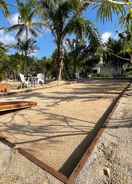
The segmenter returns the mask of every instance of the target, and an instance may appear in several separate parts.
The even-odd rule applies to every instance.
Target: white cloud
[[[102,42],[105,43],[107,42],[112,35],[112,33],[110,32],[106,32],[102,34],[101,39],[102,37]]]
[[[0,30],[0,42],[3,42],[5,45],[12,44],[15,42],[15,39],[13,35],[4,31],[5,30]]]
[[[18,23],[18,21],[19,13],[14,13],[16,14],[11,15],[8,20],[11,25],[19,24]]]
[[[12,26],[18,24],[19,13],[14,13],[16,14],[11,15],[9,19],[8,19],[10,26]],[[25,32],[21,35],[21,39],[25,39]],[[16,33],[18,32],[14,30],[12,33],[14,32],[15,35]],[[30,34],[29,37],[31,37]]]

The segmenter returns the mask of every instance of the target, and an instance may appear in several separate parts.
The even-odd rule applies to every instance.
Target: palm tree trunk
[[[62,45],[62,41],[59,41],[57,45],[58,45],[58,51],[57,55],[58,61],[57,60],[59,69],[58,72],[58,81],[61,81],[62,79],[63,70],[64,66],[63,68],[64,62],[63,64],[64,55]]]
[[[73,79],[76,79],[76,61],[74,57],[73,66]]]
[[[24,58],[25,56],[24,61],[24,74],[27,74],[27,52],[25,50]]]
[[[20,70],[23,74],[24,73],[24,69],[25,61],[25,56],[23,50],[22,53],[20,56]]]
[[[132,65],[132,54],[130,54],[130,62]]]
[[[59,73],[58,77],[58,81],[61,81],[62,79],[63,68],[64,68],[63,58],[61,56],[60,60]]]
[[[24,73],[27,73],[27,69],[28,57],[27,50],[25,50],[25,58],[24,69]],[[28,41],[28,28],[26,28],[26,41]]]

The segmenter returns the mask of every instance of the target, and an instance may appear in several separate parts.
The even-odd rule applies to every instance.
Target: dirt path
[[[107,128],[101,138],[99,143],[95,149],[95,150],[89,162],[85,165],[84,169],[80,172],[80,177],[78,177],[76,183],[79,184],[132,184],[132,85],[120,101],[116,109],[113,113],[109,120],[109,124],[105,124]]]

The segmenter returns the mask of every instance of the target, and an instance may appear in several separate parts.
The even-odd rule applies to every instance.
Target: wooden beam
[[[0,102],[0,112],[2,112],[16,110],[27,108],[29,108],[37,105],[37,103],[36,102],[28,101],[13,101],[11,102]]]

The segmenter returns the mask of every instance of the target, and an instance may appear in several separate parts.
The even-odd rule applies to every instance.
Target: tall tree
[[[37,43],[34,39],[29,38],[28,40],[24,39],[21,39],[19,37],[16,44],[11,47],[13,47],[17,50],[21,57],[20,59],[24,61],[21,63],[22,67],[22,71],[25,72],[27,72],[27,63],[28,65],[26,58],[30,55],[37,51],[38,49],[36,42]],[[27,62],[24,62],[25,61]]]
[[[57,67],[56,66],[57,70],[59,67],[58,74],[58,80],[62,80],[63,64],[64,50],[63,46],[65,37],[69,34],[73,33],[77,35],[79,36],[77,37],[83,37],[85,33],[89,39],[94,39],[98,40],[98,36],[97,32],[95,28],[91,22],[86,20],[82,17],[81,16],[81,12],[80,7],[81,5],[80,0],[61,0],[63,1],[57,0],[55,2],[55,6],[50,0],[48,1],[41,0],[40,2],[41,6],[41,12],[44,17],[45,22],[46,20],[47,25],[51,32],[54,37],[57,49],[56,63]]]
[[[123,47],[123,51],[124,53],[128,53],[130,57],[130,63],[132,63],[132,2],[129,1],[129,4],[127,10],[128,10],[125,15],[126,16],[122,16],[120,22],[122,25],[124,30],[125,31],[119,34],[119,35],[124,46]]]
[[[132,65],[132,24],[128,24],[130,25],[126,25],[126,27],[125,31],[119,34],[121,40],[122,46],[123,44],[122,52],[124,53],[128,53],[130,57],[130,62]]]
[[[31,0],[25,1],[20,0],[16,0],[17,4],[17,10],[19,14],[18,21],[18,23],[8,28],[8,31],[17,31],[16,36],[18,38],[25,37],[26,41],[27,39],[28,41],[29,37],[34,36],[32,37],[37,37],[38,35],[41,31],[43,25],[42,24],[36,17],[37,17],[36,10],[34,7],[34,5],[32,1]]]
[[[35,7],[34,8],[34,4],[32,0],[24,1],[20,0],[16,0],[17,4],[17,8],[19,15],[18,19],[18,23],[8,28],[8,31],[16,31],[16,37],[20,42],[19,46],[20,44],[21,46],[21,39],[23,38],[25,40],[26,46],[27,46],[30,40],[28,40],[32,37],[35,37],[35,39],[42,30],[43,24],[38,20]],[[25,49],[25,58],[27,58],[28,53],[27,51],[29,50]],[[25,59],[25,63],[28,62]],[[26,68],[24,70],[25,72],[26,70]],[[26,67],[26,64],[25,64],[25,68]]]
[[[28,54],[29,55],[33,53],[37,50],[38,50],[38,48],[35,40],[30,38],[28,40],[22,39],[18,39],[17,43],[14,47],[18,50],[19,53],[20,51],[21,55],[25,55],[25,58]]]
[[[5,75],[6,69],[6,63],[8,60],[7,52],[8,50],[5,45],[1,42],[0,43],[0,80],[2,80]]]

